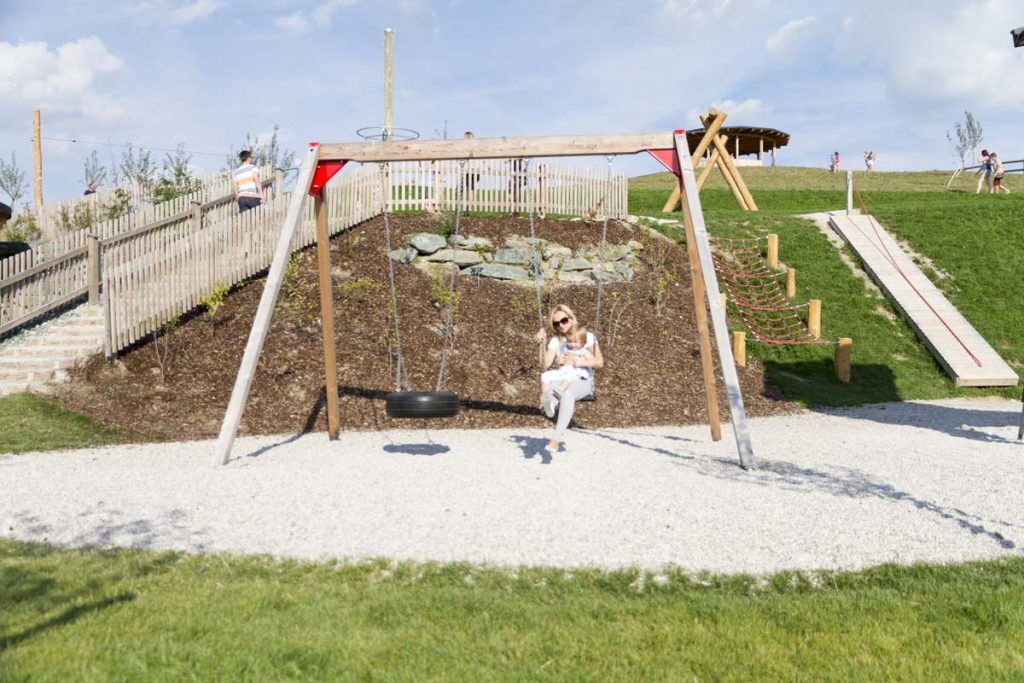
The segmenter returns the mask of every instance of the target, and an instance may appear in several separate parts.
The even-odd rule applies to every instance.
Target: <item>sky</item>
[[[284,146],[299,153],[310,142],[358,141],[357,129],[384,124],[384,28],[394,29],[394,126],[417,131],[423,140],[461,136],[467,129],[482,137],[652,132],[699,127],[698,114],[713,106],[728,113],[727,125],[774,127],[793,136],[778,155],[778,164],[824,167],[829,153],[839,150],[847,168],[861,168],[864,150],[876,151],[876,170],[954,169],[958,162],[945,136],[968,110],[983,125],[984,145],[1007,160],[1024,158],[1024,48],[1014,50],[1009,30],[1024,25],[1024,4],[1019,0],[267,0],[32,0],[0,0],[0,158],[14,155],[33,191],[32,111],[41,109],[44,199],[49,202],[82,194],[84,159],[95,149],[106,166],[118,164],[125,143],[151,149],[156,160],[181,143],[198,173],[219,171],[248,134],[266,139],[276,124]],[[646,154],[616,158],[613,168],[633,176],[663,170]],[[606,163],[594,158],[578,161],[586,166]]]

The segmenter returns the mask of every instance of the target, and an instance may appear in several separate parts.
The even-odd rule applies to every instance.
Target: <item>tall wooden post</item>
[[[716,392],[706,306],[706,295],[691,214],[687,201],[682,201],[682,209],[691,275],[701,361],[712,439],[716,441],[721,439],[721,428]]]
[[[36,108],[33,112],[33,136],[34,158],[34,165],[35,175],[34,179],[35,193],[35,205],[37,209],[43,207],[42,182],[42,162],[41,139],[41,131],[40,110]]]
[[[391,139],[393,123],[392,94],[393,86],[393,72],[392,68],[393,56],[393,30],[390,28],[385,28],[384,56],[384,122],[383,141],[387,141]]]
[[[841,382],[848,383],[851,381],[852,349],[852,340],[849,338],[839,338],[834,355],[834,369],[837,377]]]
[[[822,303],[820,299],[812,299],[809,301],[808,316],[808,332],[816,339],[821,338],[821,307]]]
[[[777,234],[772,233],[767,235],[767,264],[770,269],[774,270],[778,270],[778,257],[779,239]]]
[[[338,439],[339,427],[338,389],[334,324],[333,289],[331,275],[330,248],[325,201],[321,196],[314,199],[314,209],[316,221],[316,228],[322,326],[324,346],[326,376],[325,381],[327,421],[329,439]]]

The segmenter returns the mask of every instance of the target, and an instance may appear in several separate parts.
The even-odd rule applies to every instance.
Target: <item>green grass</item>
[[[665,572],[657,578],[635,571],[520,569],[514,572],[457,564],[319,563],[129,551],[58,550],[46,546],[0,541],[0,667],[4,680],[762,680],[1010,680],[1024,675],[1024,559],[1014,559],[951,566],[884,566],[858,573],[782,573],[764,579]]]
[[[105,428],[81,414],[63,409],[54,400],[25,393],[0,398],[0,453],[10,453],[67,448],[80,448],[122,442],[128,438],[119,431]]]

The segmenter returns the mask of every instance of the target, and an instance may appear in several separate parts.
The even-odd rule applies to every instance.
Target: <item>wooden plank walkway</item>
[[[1019,379],[1013,370],[924,274],[878,221],[862,215],[835,212],[830,215],[829,224],[857,253],[869,274],[889,298],[958,386],[1015,386]]]

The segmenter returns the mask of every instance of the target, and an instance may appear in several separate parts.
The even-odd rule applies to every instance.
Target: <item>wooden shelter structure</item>
[[[759,161],[763,156],[768,142],[771,146],[770,150],[773,155],[778,148],[787,145],[791,136],[775,129],[751,127],[726,127],[722,125],[727,117],[726,113],[712,108],[700,117],[704,128],[687,131],[687,138],[691,153],[691,162],[696,172],[702,158],[707,155],[703,168],[697,180],[697,190],[702,189],[713,169],[718,167],[742,209],[756,211],[757,207],[739,172],[736,162],[739,156],[757,153]],[[673,190],[662,211],[668,213],[673,212],[680,201],[679,187]]]
[[[226,464],[236,435],[290,255],[293,235],[303,213],[307,196],[314,197],[325,365],[328,438],[337,439],[340,425],[334,330],[334,314],[327,218],[323,186],[349,162],[374,163],[421,160],[519,158],[630,154],[648,152],[677,176],[682,190],[684,220],[691,271],[703,375],[713,439],[721,439],[708,324],[709,310],[728,400],[740,463],[745,469],[753,466],[754,462],[743,403],[703,214],[686,130],[672,132],[548,137],[528,137],[426,141],[394,141],[354,143],[310,143],[300,167],[295,190],[286,215],[215,448],[214,464]],[[723,144],[715,137],[724,117],[709,119],[703,145]]]

